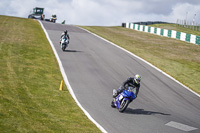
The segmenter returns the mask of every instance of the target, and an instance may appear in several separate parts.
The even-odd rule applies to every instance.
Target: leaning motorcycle
[[[113,101],[111,103],[111,107],[116,108],[120,111],[118,112],[124,112],[128,106],[130,102],[131,103],[136,97],[136,93],[135,95],[136,89],[135,87],[130,87],[132,86],[128,87],[125,91],[124,89],[123,92],[122,92],[115,98],[113,98]],[[117,94],[117,90],[114,89],[113,92],[113,96]]]
[[[60,44],[61,46],[61,48],[64,52],[67,47],[68,47],[69,41],[67,37],[62,37]]]

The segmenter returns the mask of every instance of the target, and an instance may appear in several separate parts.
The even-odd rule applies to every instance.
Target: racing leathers
[[[60,42],[61,44],[62,38],[64,38],[68,39],[68,44],[70,39],[70,38],[68,33],[66,32],[65,32],[61,34]]]
[[[122,91],[127,89],[129,86],[134,87],[135,87],[136,91],[136,94],[135,92],[136,98],[139,92],[140,84],[141,83],[138,84],[135,82],[134,77],[131,77],[129,78],[125,81],[124,81],[117,91],[117,93],[114,97],[113,95],[114,98],[118,96]]]

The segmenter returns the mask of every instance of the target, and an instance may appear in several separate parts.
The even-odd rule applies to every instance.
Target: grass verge
[[[170,75],[190,88],[199,94],[200,94],[200,76],[199,78],[200,72],[200,46],[181,41],[174,39],[159,36],[147,33],[137,31],[120,27],[109,27],[89,26],[80,26],[86,29],[124,48],[146,60],[162,70]]]
[[[0,129],[1,133],[14,132],[70,132],[100,132],[100,130],[87,118],[79,107],[78,107],[65,86],[64,87],[64,91],[59,91],[59,88],[62,78],[57,61],[43,31],[37,21],[30,19],[17,18],[4,16],[0,16],[1,21],[0,22]]]

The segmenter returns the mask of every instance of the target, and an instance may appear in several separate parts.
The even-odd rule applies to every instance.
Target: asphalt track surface
[[[181,133],[185,132],[200,133],[200,97],[192,93],[176,82],[144,62],[138,59],[126,52],[95,36],[79,28],[72,25],[62,25],[42,21],[44,27],[48,33],[51,40],[61,60],[71,86],[78,100],[83,107],[91,116],[98,123],[109,133],[120,133],[124,132],[129,133]],[[140,74],[142,78],[141,87],[137,99],[130,103],[127,109],[124,113],[120,113],[117,109],[111,107],[110,105],[112,98],[112,90],[118,88],[125,79],[136,74]],[[63,52],[59,45],[59,40],[61,33],[66,29],[69,31],[70,39],[69,47]]]

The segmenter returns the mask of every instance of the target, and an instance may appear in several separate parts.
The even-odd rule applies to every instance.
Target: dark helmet
[[[69,32],[66,30],[63,32],[66,34]]]

